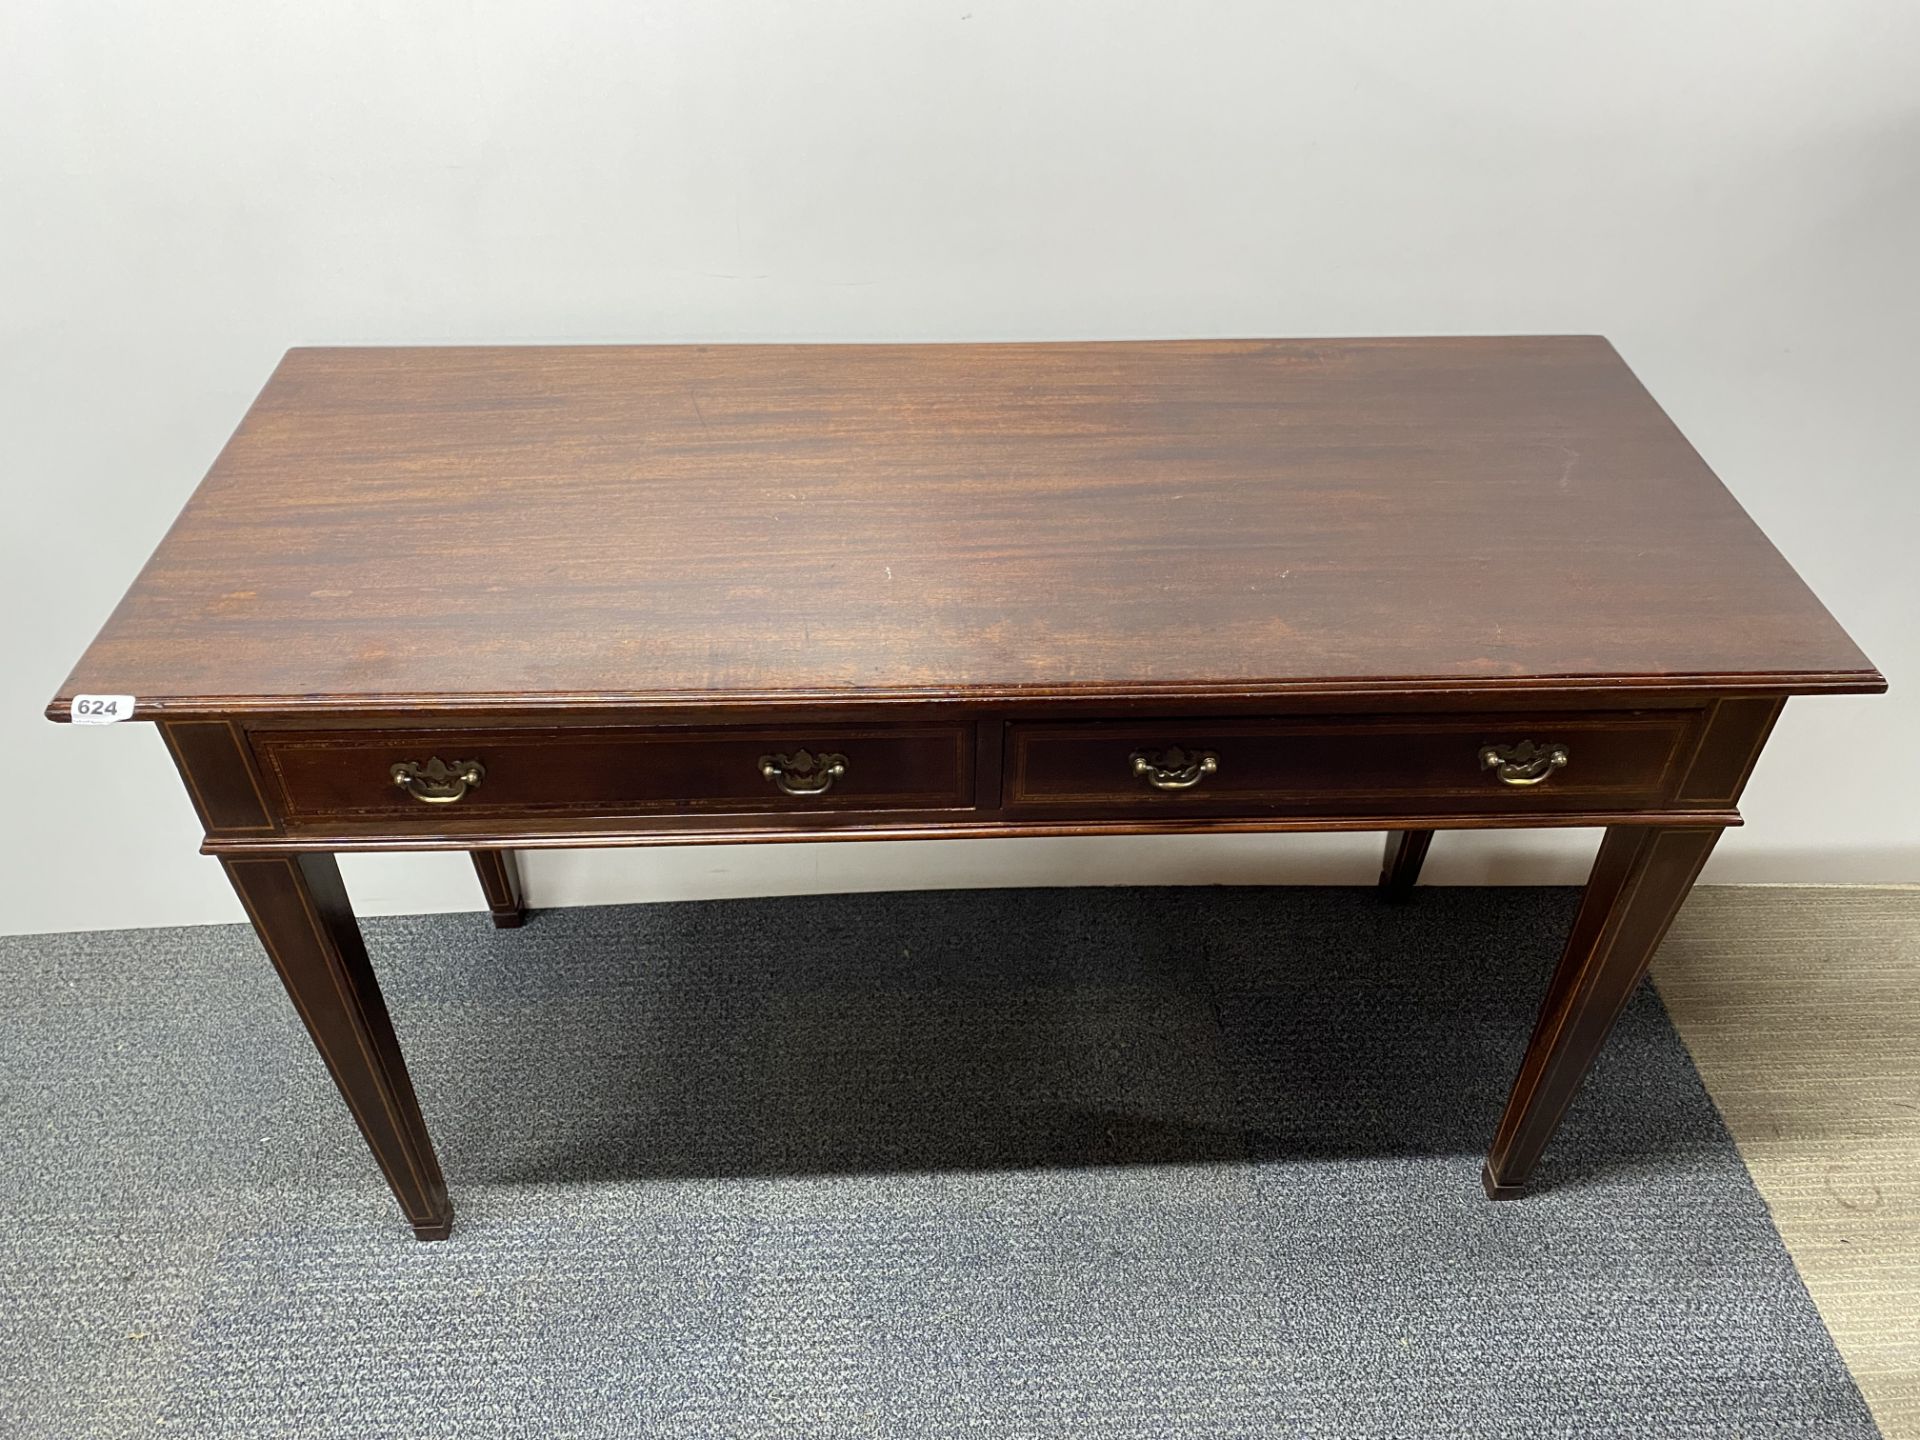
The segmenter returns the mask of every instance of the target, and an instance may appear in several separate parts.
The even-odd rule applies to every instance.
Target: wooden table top
[[[623,704],[752,704],[931,697],[1230,696],[1535,688],[1880,690],[1882,679],[1601,338],[1549,337],[982,345],[305,349],[291,351],[50,708],[63,716],[74,693],[134,694],[142,715]]]

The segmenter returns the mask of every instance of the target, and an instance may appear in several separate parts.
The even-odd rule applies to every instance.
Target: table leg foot
[[[518,928],[525,923],[527,912],[517,859],[514,851],[501,849],[474,849],[470,853],[496,928]]]
[[[409,1223],[421,1238],[444,1238],[451,1229],[453,1208],[387,1011],[332,854],[273,854],[224,855],[223,865],[291,999]]]
[[[1617,1019],[1643,978],[1656,950],[1721,833],[1720,827],[1700,828],[1617,826],[1607,829],[1563,955],[1550,982],[1533,1033],[1486,1159],[1483,1180],[1489,1198],[1510,1199],[1521,1191]]]
[[[1490,1166],[1483,1162],[1482,1183],[1486,1196],[1489,1200],[1504,1201],[1520,1198],[1525,1192],[1525,1186],[1520,1184],[1503,1185],[1494,1179]]]

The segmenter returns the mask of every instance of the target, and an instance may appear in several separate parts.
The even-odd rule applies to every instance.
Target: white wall
[[[1045,0],[570,3],[9,3],[0,9],[0,644],[0,928],[26,931],[238,919],[151,729],[56,729],[37,716],[287,345],[344,342],[1118,337],[1604,331],[1896,686],[1889,698],[1798,701],[1791,706],[1711,879],[1920,881],[1920,699],[1914,689],[1920,288],[1920,8],[1905,0],[1277,4],[1049,3]],[[636,851],[534,858],[540,902],[943,883],[1371,878],[1375,839],[1261,838]],[[1577,879],[1592,836],[1444,836],[1430,868],[1441,881]],[[462,860],[446,856],[361,860],[348,876],[368,911],[476,905]]]

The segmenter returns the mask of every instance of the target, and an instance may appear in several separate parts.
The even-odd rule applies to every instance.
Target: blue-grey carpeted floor
[[[1635,1003],[1545,1164],[1537,1197],[1498,1207],[1481,1199],[1478,1164],[1573,905],[1570,891],[1433,889],[1402,909],[1355,889],[1193,889],[927,893],[613,908],[538,914],[525,931],[494,933],[479,915],[368,922],[367,931],[459,1209],[452,1242],[412,1241],[249,932],[239,926],[0,939],[0,1432],[8,1436],[784,1437],[1673,1436],[1873,1435],[1872,1425],[1684,1051],[1649,991]]]

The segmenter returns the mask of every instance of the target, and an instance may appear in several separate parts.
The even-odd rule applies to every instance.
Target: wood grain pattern
[[[1880,678],[1601,338],[1556,338],[935,346],[746,346],[297,350],[289,352],[207,478],[53,703],[58,714],[74,692],[135,693],[140,714],[361,711],[374,704],[431,714],[472,706],[806,703],[892,696],[1269,695],[1603,682],[1613,687],[1740,686],[1783,692],[1881,689]]]
[[[1326,811],[1349,814],[1416,809],[1436,813],[1518,814],[1652,808],[1664,799],[1696,728],[1688,711],[1510,716],[1396,717],[1353,715],[1304,720],[1227,720],[1199,717],[1173,721],[1013,724],[1008,728],[1008,810],[1069,809],[1081,813],[1197,814]],[[1536,786],[1505,786],[1479,762],[1481,747],[1525,740],[1567,745],[1572,762]],[[1176,748],[1215,753],[1220,768],[1189,789],[1159,792],[1132,773],[1130,755]]]
[[[1549,984],[1533,1034],[1486,1159],[1483,1180],[1489,1198],[1506,1199],[1518,1196],[1624,1007],[1638,985],[1721,831],[1713,828],[1656,828],[1617,826],[1606,831],[1563,955]]]
[[[1522,1186],[1742,790],[1787,695],[1884,689],[1884,682],[1728,495],[1602,339],[292,351],[49,711],[61,719],[74,692],[130,693],[162,731],[222,860],[417,1235],[444,1236],[452,1212],[330,851],[468,849],[500,923],[525,913],[510,852],[532,847],[813,839],[1393,828],[1384,888],[1405,894],[1435,828],[1606,824],[1609,836],[1487,1161],[1489,1194]],[[1482,745],[1565,745],[1570,760],[1532,788],[1505,787],[1478,762]],[[763,773],[762,756],[801,749],[846,755],[828,793],[785,795]],[[1128,767],[1175,746],[1219,751],[1200,790],[1153,790]],[[425,766],[440,789],[403,794],[390,770]]]
[[[306,1028],[419,1240],[445,1239],[451,1232],[452,1212],[444,1180],[380,990],[333,857],[313,854],[296,856],[250,856],[225,859],[225,869]]]
[[[536,826],[514,819],[425,822],[410,830],[391,822],[327,825],[266,837],[207,836],[200,851],[209,855],[292,853],[393,853],[485,847],[530,850],[732,844],[981,838],[986,839],[1208,834],[1378,832],[1388,827],[1442,830],[1594,828],[1618,825],[1657,827],[1740,826],[1742,818],[1737,810],[1542,813],[1493,817],[1425,813],[1406,809],[1367,816],[1347,816],[1324,812],[1298,816],[1223,815],[1191,817],[1169,814],[1111,820],[1086,818],[978,819],[948,812],[881,815],[853,812],[728,817],[680,816],[586,820]]]
[[[291,823],[331,819],[382,819],[407,824],[445,817],[497,816],[534,817],[706,812],[769,813],[881,809],[963,809],[971,806],[974,735],[964,726],[843,726],[807,728],[739,727],[717,730],[662,730],[634,727],[517,728],[506,730],[273,731],[253,737],[276,809]],[[480,760],[486,779],[453,806],[425,806],[391,783],[389,768],[398,761],[426,762],[433,756]],[[802,752],[843,754],[848,768],[823,794],[794,796],[781,792],[759,769],[762,756]]]
[[[211,833],[269,834],[280,828],[248,752],[245,737],[233,723],[216,720],[189,720],[166,723],[158,727],[205,828]]]

